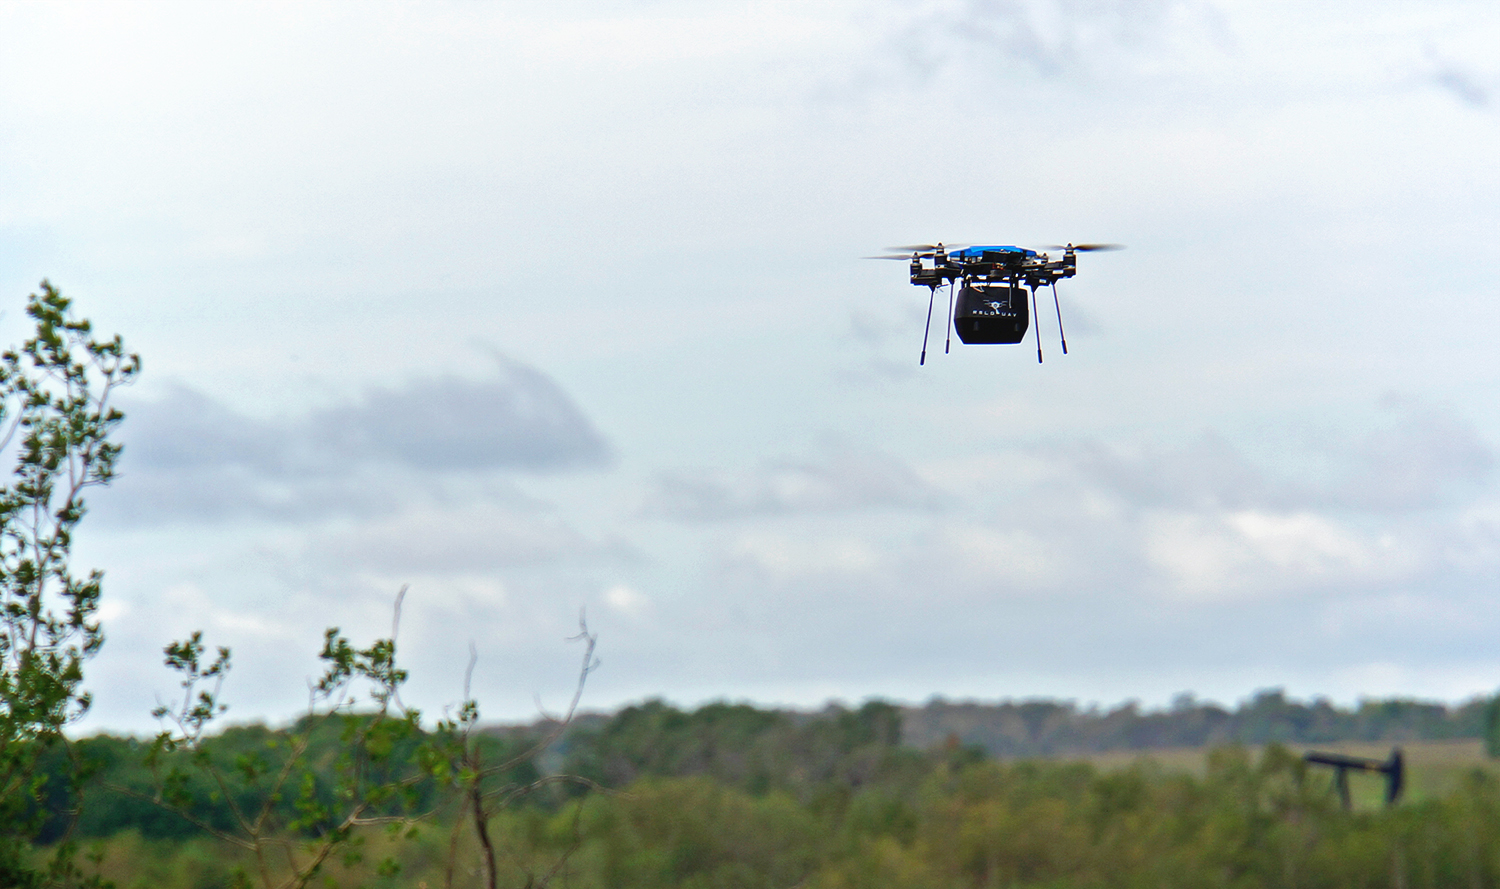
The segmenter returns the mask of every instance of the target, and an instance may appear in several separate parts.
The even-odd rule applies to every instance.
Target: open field
[[[1388,757],[1393,746],[1400,746],[1406,767],[1405,801],[1418,801],[1444,796],[1454,791],[1465,776],[1476,770],[1500,777],[1500,761],[1488,759],[1480,739],[1406,741],[1396,745],[1378,742],[1337,742],[1322,744],[1289,744],[1284,746],[1299,754],[1314,750],[1380,759]],[[1199,777],[1206,773],[1208,757],[1214,748],[1169,748],[1149,751],[1116,751],[1073,757],[1053,757],[1053,761],[1085,761],[1104,771],[1118,771],[1137,765],[1146,765],[1174,772],[1187,772]],[[1378,806],[1384,789],[1381,776],[1352,774],[1350,778],[1350,788],[1356,807]],[[1326,782],[1332,789],[1332,769],[1315,768],[1309,771],[1309,780]],[[1247,747],[1247,751],[1254,760],[1260,757],[1263,747]]]

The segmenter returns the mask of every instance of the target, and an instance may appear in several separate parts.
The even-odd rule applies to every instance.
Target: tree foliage
[[[45,280],[25,308],[36,330],[19,348],[0,353],[0,454],[14,463],[7,483],[0,491],[0,885],[28,886],[69,878],[66,847],[46,874],[32,871],[27,861],[26,844],[44,822],[44,809],[38,802],[61,788],[48,788],[36,769],[40,758],[65,740],[61,730],[88,710],[91,696],[82,688],[84,662],[99,651],[105,637],[97,619],[102,581],[101,571],[80,574],[69,561],[76,528],[86,513],[84,490],[110,482],[122,447],[111,438],[124,415],[110,403],[113,392],[139,374],[140,358],[126,350],[120,338],[96,339],[89,322],[72,316],[71,301]]]
[[[408,829],[419,816],[423,786],[430,783],[431,758],[420,754],[425,745],[419,711],[402,705],[399,693],[409,674],[396,663],[396,634],[404,588],[398,597],[392,635],[359,649],[336,628],[327,629],[320,655],[324,672],[311,686],[308,712],[288,732],[228,732],[214,739],[208,731],[227,708],[219,696],[231,663],[231,651],[221,646],[210,660],[200,632],[166,647],[166,665],[179,675],[183,695],[179,706],[159,706],[153,714],[168,723],[147,750],[145,762],[151,773],[151,791],[116,784],[116,789],[172,811],[197,830],[248,853],[251,865],[233,873],[235,885],[301,889],[318,876],[338,853],[347,861],[362,860],[360,828],[377,825]],[[379,863],[378,870],[397,871],[400,865],[393,859]]]
[[[231,662],[231,650],[221,647],[210,659],[200,632],[166,647],[166,665],[181,676],[182,700],[176,707],[160,706],[154,714],[169,723],[145,752],[149,779],[110,783],[115,792],[175,813],[192,828],[244,853],[247,864],[228,873],[236,886],[260,885],[264,889],[302,889],[338,862],[348,871],[365,862],[370,827],[387,827],[392,837],[416,838],[418,826],[444,814],[452,827],[443,885],[451,887],[460,869],[483,874],[483,885],[495,889],[507,852],[490,828],[498,816],[541,787],[578,778],[539,775],[533,762],[568,726],[593,663],[595,638],[580,621],[585,651],[573,702],[549,733],[516,746],[476,732],[480,710],[465,681],[464,700],[456,715],[439,720],[431,731],[424,730],[420,712],[403,704],[399,694],[409,675],[396,659],[403,589],[397,596],[391,636],[359,649],[336,628],[327,629],[320,657],[325,671],[312,687],[307,713],[287,730],[272,732],[260,726],[209,732],[226,709],[220,693]],[[393,850],[369,868],[376,877],[393,877],[402,871],[402,850]],[[560,867],[556,861],[540,867],[527,862],[527,885],[545,886]],[[459,842],[467,831],[478,848],[471,850]]]

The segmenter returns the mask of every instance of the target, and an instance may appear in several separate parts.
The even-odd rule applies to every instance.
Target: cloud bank
[[[566,393],[542,371],[505,361],[494,376],[477,380],[450,376],[410,379],[293,417],[264,419],[246,416],[189,387],[172,386],[159,398],[127,400],[128,444],[117,495],[111,496],[103,520],[137,525],[177,521],[211,522],[255,517],[278,520],[305,520],[337,513],[382,514],[398,507],[419,487],[435,494],[462,489],[498,489],[497,478],[603,468],[612,460],[611,446]]]

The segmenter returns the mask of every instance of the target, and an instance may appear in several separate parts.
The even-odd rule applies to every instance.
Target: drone
[[[930,288],[927,320],[919,364],[924,364],[935,293],[940,286],[948,285],[950,325],[944,353],[949,351],[954,330],[964,344],[1016,344],[1022,342],[1036,312],[1036,291],[1045,285],[1052,288],[1063,354],[1068,354],[1055,282],[1076,275],[1076,253],[1123,249],[1117,244],[1071,244],[1041,248],[1062,251],[1061,258],[1054,259],[1046,252],[1015,246],[970,246],[935,244],[885,248],[893,254],[866,258],[909,261],[911,284]],[[1042,361],[1039,325],[1035,330],[1038,362]]]

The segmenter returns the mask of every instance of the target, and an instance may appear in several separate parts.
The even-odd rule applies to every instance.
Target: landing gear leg
[[[1066,343],[1065,334],[1060,313],[1060,306],[1054,280],[1051,284],[1051,288],[1054,296],[1054,302],[1059,328],[1062,350],[1065,356],[1068,352]]]
[[[930,286],[930,294],[926,325],[924,328],[924,335],[921,353],[919,360],[919,366],[925,365],[925,356],[930,326],[933,303],[935,296],[935,286]]]
[[[954,285],[952,281],[949,282],[949,302],[947,318],[947,338],[945,344],[945,354],[949,354],[951,346],[951,339],[953,327],[953,293]]]
[[[1037,356],[1039,364],[1043,361],[1042,349],[1040,345],[1040,332],[1037,317],[1035,293],[1036,287],[1032,286],[1030,289],[1032,308],[1032,314],[1037,350]]]

